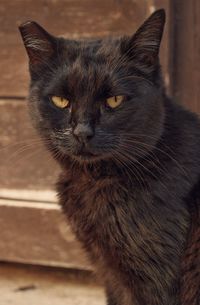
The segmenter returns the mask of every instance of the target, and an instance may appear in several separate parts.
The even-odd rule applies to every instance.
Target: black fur
[[[191,305],[199,305],[199,257],[200,251],[196,241],[192,249],[198,255],[190,257],[190,266],[187,270],[188,240],[198,240],[199,220],[195,221],[195,230],[191,230],[194,218],[192,211],[194,206],[198,212],[200,161],[200,122],[197,116],[177,105],[166,96],[160,69],[158,54],[165,18],[164,10],[159,10],[149,17],[132,37],[114,37],[96,40],[83,40],[75,41],[53,37],[34,22],[28,22],[22,25],[20,29],[30,60],[31,85],[29,102],[31,117],[45,143],[61,166],[63,171],[57,186],[60,203],[75,234],[86,250],[96,270],[97,274],[105,283],[108,305],[186,305],[185,300]],[[109,96],[124,95],[124,100],[118,108],[110,110],[105,101]],[[51,96],[61,96],[70,100],[70,106],[65,109],[56,108],[51,101]],[[192,278],[189,293],[184,291],[186,278]],[[192,285],[194,277],[198,284]]]

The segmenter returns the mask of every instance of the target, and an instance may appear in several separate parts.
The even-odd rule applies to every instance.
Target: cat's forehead
[[[111,37],[105,37],[107,38],[97,39],[84,39],[73,41],[66,41],[65,47],[66,55],[70,54],[71,56],[71,61],[74,61],[78,59],[79,63],[82,64],[89,61],[90,60],[95,60],[95,59],[99,61],[99,63],[104,60],[106,60],[106,61],[115,54],[115,56],[120,53],[120,38],[116,37],[117,38]]]
[[[88,39],[83,39],[79,40],[79,46],[83,49],[90,50],[99,53],[106,53],[111,50],[115,49],[116,47],[120,45],[121,37],[103,37],[105,38],[95,39],[96,38]]]
[[[112,63],[115,58],[114,53],[120,52],[118,49],[119,43],[117,39],[113,39],[105,38],[107,39],[89,40],[83,40],[74,42],[66,46],[66,52],[64,60],[66,61],[66,79],[68,87],[72,92],[75,91],[77,92],[77,85],[81,88],[80,92],[84,92],[83,88],[89,87],[91,91],[95,91],[99,89],[104,83],[108,81],[110,74],[112,70]]]

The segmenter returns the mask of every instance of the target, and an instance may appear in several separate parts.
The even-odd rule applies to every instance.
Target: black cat
[[[115,37],[93,40],[71,40],[53,37],[35,22],[28,22],[21,25],[20,29],[29,58],[31,80],[29,101],[31,117],[45,143],[63,169],[57,187],[60,203],[75,234],[86,250],[99,276],[105,284],[108,305],[200,305],[200,217],[199,213],[200,143],[200,121],[196,115],[184,109],[166,96],[160,69],[158,54],[165,20],[165,10],[159,10],[149,17],[133,36]]]

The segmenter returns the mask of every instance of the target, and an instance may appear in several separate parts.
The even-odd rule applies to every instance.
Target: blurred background
[[[167,22],[161,49],[161,61],[163,68],[163,73],[168,93],[174,96],[177,101],[193,111],[200,113],[200,104],[198,100],[200,96],[200,0],[100,0],[18,0],[8,1],[0,0],[0,69],[1,73],[0,82],[0,230],[1,234],[0,245],[0,261],[4,263],[0,267],[0,276],[9,279],[14,270],[16,275],[21,272],[20,265],[12,265],[15,263],[22,264],[32,272],[31,265],[46,266],[52,276],[52,270],[84,270],[88,281],[88,272],[91,268],[80,246],[76,241],[64,219],[57,204],[54,189],[54,184],[60,170],[41,143],[39,138],[32,128],[28,114],[26,98],[28,91],[29,76],[28,71],[28,60],[17,27],[26,20],[35,20],[51,33],[55,35],[71,38],[88,37],[102,37],[107,35],[132,34],[143,21],[154,11],[159,8],[165,8],[167,15]],[[92,304],[104,304],[102,294],[98,302]],[[30,284],[28,290],[32,290],[35,284]],[[76,304],[88,304],[80,300]],[[11,263],[5,267],[5,261]],[[8,303],[17,305],[16,301]],[[74,304],[70,301],[64,304]],[[16,280],[13,277],[13,286]],[[0,303],[6,305],[5,301]],[[26,284],[26,275],[24,279]]]

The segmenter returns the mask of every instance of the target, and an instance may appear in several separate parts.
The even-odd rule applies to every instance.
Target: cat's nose
[[[85,143],[89,141],[93,136],[94,135],[94,131],[90,125],[89,123],[78,123],[74,129],[73,132],[74,136],[78,139],[79,142]]]

